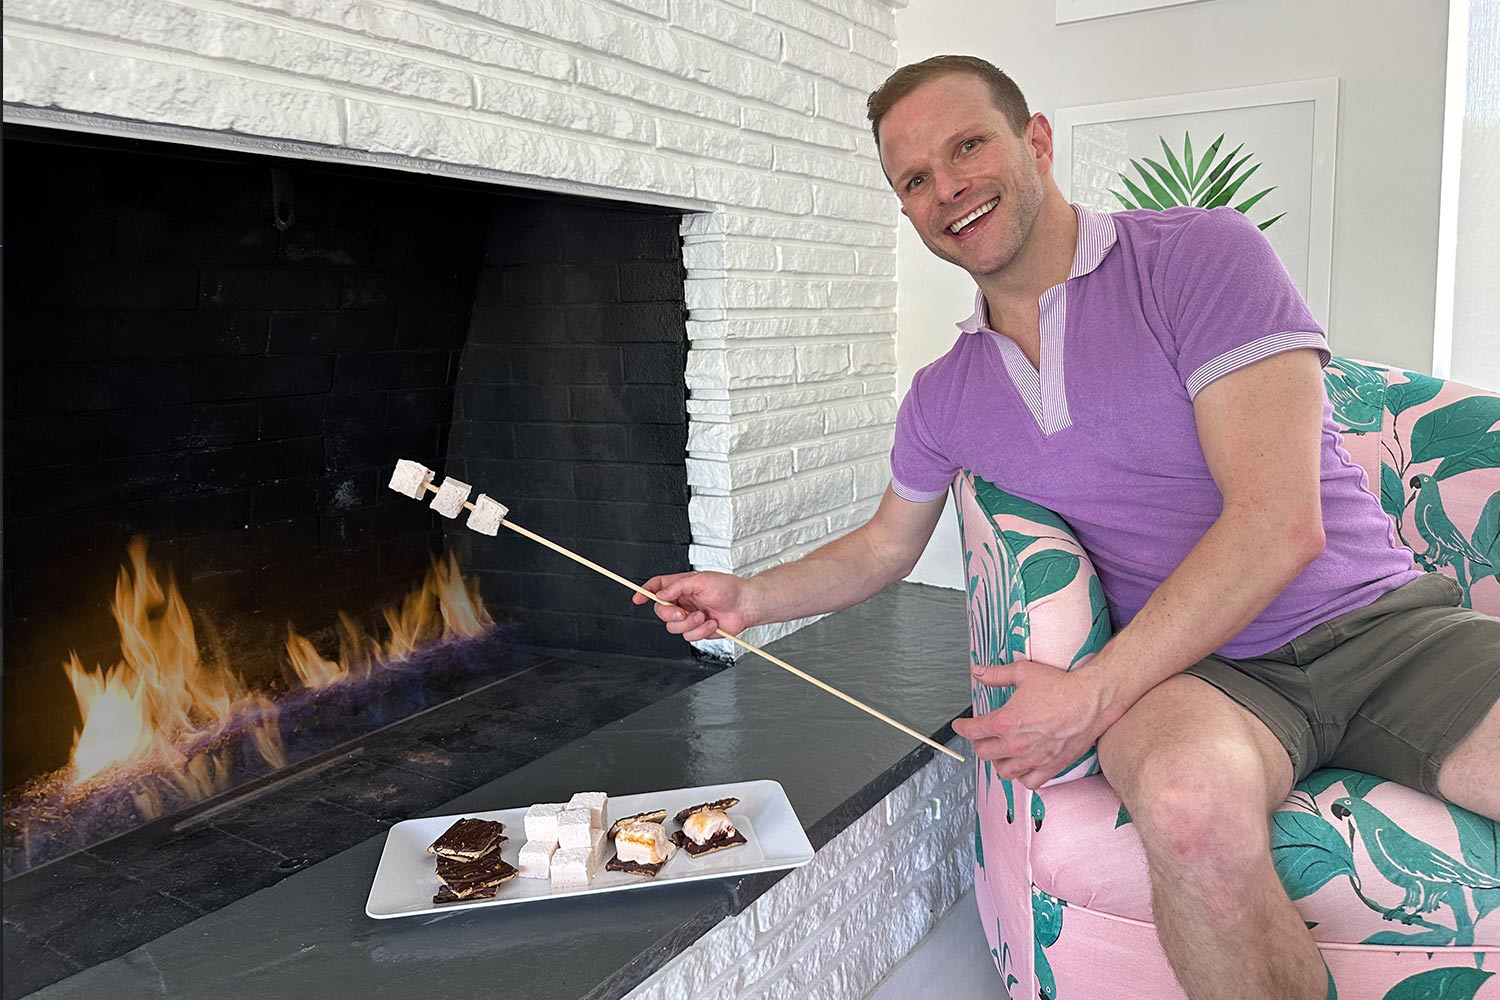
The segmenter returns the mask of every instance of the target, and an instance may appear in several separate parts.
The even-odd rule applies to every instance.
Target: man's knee
[[[1256,755],[1246,749],[1221,748],[1209,758],[1165,751],[1141,768],[1122,797],[1153,864],[1165,864],[1177,869],[1200,871],[1230,880],[1262,863],[1269,850],[1268,813],[1262,804],[1267,795],[1263,769]]]

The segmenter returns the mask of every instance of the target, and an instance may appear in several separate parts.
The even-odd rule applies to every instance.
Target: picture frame
[[[1340,80],[1332,77],[1057,109],[1054,119],[1054,178],[1068,200],[1098,211],[1219,203],[1244,210],[1261,227],[1320,324],[1328,325]],[[1194,185],[1181,185],[1183,172]]]
[[[1205,0],[1055,0],[1055,25],[1101,18],[1140,11],[1198,3]]]

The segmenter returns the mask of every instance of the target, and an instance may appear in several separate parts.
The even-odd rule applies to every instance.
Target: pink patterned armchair
[[[1500,984],[1500,825],[1399,785],[1359,772],[1329,769],[1316,772],[1296,787],[1274,817],[1272,849],[1277,871],[1318,941],[1342,1000],[1498,1000]],[[976,765],[975,884],[979,910],[1009,1000],[1162,1000],[1183,995],[1156,940],[1145,857],[1127,814],[1090,753],[1037,793],[994,775],[986,761]],[[1326,387],[1349,454],[1363,468],[1421,567],[1457,578],[1471,607],[1500,613],[1500,396],[1414,373],[1338,358],[1325,371]],[[963,539],[972,661],[989,665],[1022,657],[1070,668],[1101,647],[1111,634],[1104,595],[1087,556],[1060,517],[964,472],[953,483]],[[975,714],[999,708],[1011,690],[973,684]]]

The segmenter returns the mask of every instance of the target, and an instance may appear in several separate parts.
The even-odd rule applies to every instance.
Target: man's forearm
[[[799,560],[771,568],[748,581],[754,593],[755,624],[784,621],[840,610],[861,602],[905,576],[911,569],[891,554],[881,552],[871,539],[868,527],[862,527],[815,550]]]
[[[1087,673],[1098,688],[1104,725],[1111,725],[1147,691],[1215,651],[1255,619],[1322,550],[1321,532],[1300,527],[1267,524],[1252,517],[1222,516],[1204,535],[1129,624],[1078,671]]]

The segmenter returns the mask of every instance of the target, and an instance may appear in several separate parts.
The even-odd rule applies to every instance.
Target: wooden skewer
[[[936,750],[962,762],[966,759],[961,755],[874,708],[754,645],[726,632],[720,628],[714,633],[752,652]],[[678,607],[629,580],[546,538],[515,524],[507,519],[501,519],[501,525],[568,558],[597,572],[663,606]],[[425,488],[432,493],[438,492],[438,487],[428,483]],[[462,505],[473,511],[473,505],[467,499]]]

